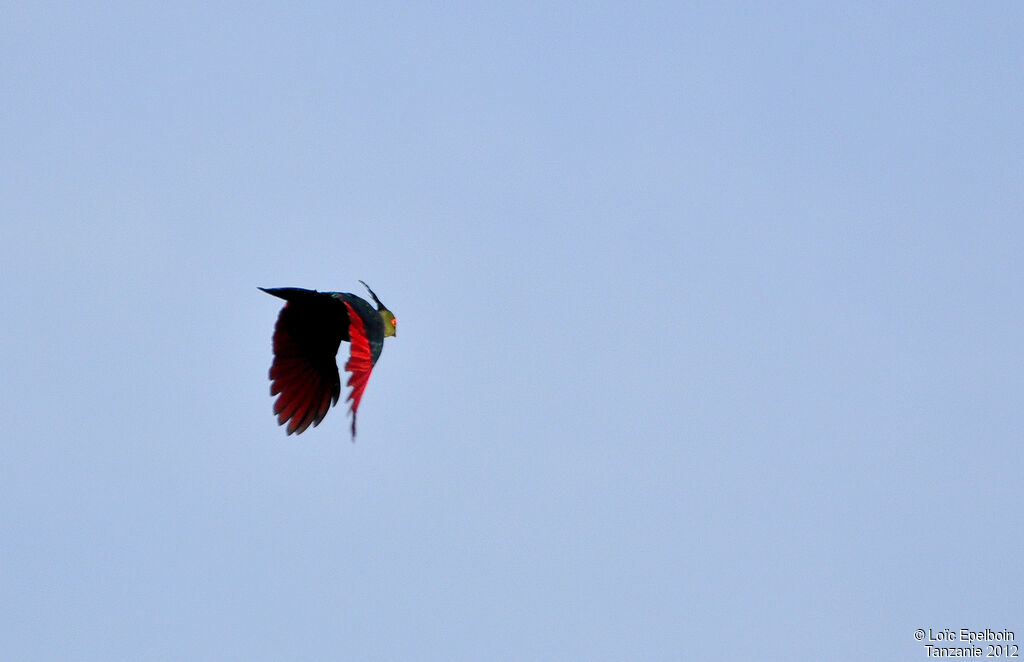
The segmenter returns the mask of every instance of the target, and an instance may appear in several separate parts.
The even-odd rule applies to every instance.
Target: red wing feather
[[[370,347],[363,320],[351,305],[346,300],[345,305],[348,311],[349,323],[350,356],[345,366],[345,370],[352,374],[347,382],[351,389],[350,393],[346,400],[351,402],[350,409],[352,417],[351,432],[354,439],[356,432],[356,414],[373,366]]]
[[[287,424],[287,434],[301,433],[311,425],[316,426],[325,416],[332,402],[336,402],[340,394],[340,382],[333,353],[328,346],[309,342],[311,332],[309,319],[291,308],[291,303],[286,303],[277,321],[273,338],[274,361],[270,369],[271,395],[280,394],[275,402],[273,411],[277,415],[279,424]]]

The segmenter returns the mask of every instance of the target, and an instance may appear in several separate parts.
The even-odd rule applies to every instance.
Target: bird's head
[[[377,305],[378,311],[384,323],[385,331],[385,337],[391,337],[396,336],[397,321],[393,313],[384,306],[369,286],[365,282],[360,280],[371,296]]]

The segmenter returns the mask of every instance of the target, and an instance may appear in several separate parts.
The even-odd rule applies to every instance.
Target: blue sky
[[[21,660],[449,660],[912,659],[926,655],[915,628],[1010,628],[1021,641],[1022,473],[1024,132],[1020,3],[285,3],[62,4],[4,3],[0,23],[0,261],[5,285],[0,390],[0,650]],[[359,293],[364,278],[399,317],[399,338],[388,340],[361,405],[359,439],[352,445],[342,408],[300,437],[287,437],[272,417],[267,375],[277,302],[255,287],[294,286]]]

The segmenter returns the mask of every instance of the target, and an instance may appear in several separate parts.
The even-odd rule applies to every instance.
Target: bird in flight
[[[278,395],[273,410],[281,426],[287,423],[287,434],[300,434],[311,425],[317,426],[340,397],[341,386],[336,357],[341,341],[349,342],[350,352],[344,369],[351,374],[347,383],[351,390],[346,401],[350,403],[352,440],[356,434],[356,414],[371,372],[382,351],[384,338],[396,335],[397,322],[392,312],[386,308],[365,282],[361,281],[378,307],[376,311],[367,301],[351,293],[323,292],[298,288],[258,288],[263,291],[286,301],[277,319],[272,341],[274,357],[269,373],[271,395]]]

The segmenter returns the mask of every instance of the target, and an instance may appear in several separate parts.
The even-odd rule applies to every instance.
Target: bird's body
[[[336,357],[341,341],[350,343],[350,356],[344,367],[351,375],[348,381],[351,391],[348,397],[352,418],[351,431],[354,439],[356,431],[356,413],[370,374],[382,351],[384,338],[395,335],[396,323],[393,314],[382,305],[371,289],[366,286],[379,309],[375,310],[370,303],[351,293],[323,292],[298,288],[258,288],[287,302],[278,317],[273,337],[274,360],[270,369],[271,395],[279,395],[273,407],[280,425],[287,423],[287,434],[301,433],[311,425],[317,426],[340,396],[341,386]]]

